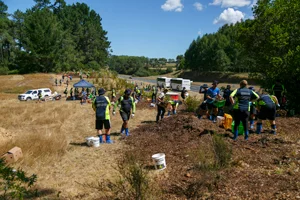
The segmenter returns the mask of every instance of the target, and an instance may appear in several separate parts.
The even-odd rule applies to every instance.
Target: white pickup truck
[[[42,94],[42,98],[45,97],[51,96],[52,94],[51,90],[48,88],[43,88],[39,89],[35,89],[29,90],[23,94],[18,95],[18,99],[21,101],[28,101],[38,99],[38,93],[40,90]]]

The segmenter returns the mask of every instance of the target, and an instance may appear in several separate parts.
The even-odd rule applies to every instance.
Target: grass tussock
[[[107,199],[126,199],[145,200],[160,199],[161,193],[157,187],[151,179],[147,170],[145,170],[142,164],[138,162],[138,161],[133,154],[127,153],[123,159],[119,161],[117,169],[120,174],[120,178],[115,181],[103,180],[96,185],[87,184],[84,186],[96,189],[104,193]]]
[[[227,167],[230,165],[232,154],[232,148],[230,144],[226,142],[222,136],[215,134],[211,134],[213,135],[210,135],[211,142],[200,146],[197,152],[196,153],[196,168],[202,171],[212,171]]]

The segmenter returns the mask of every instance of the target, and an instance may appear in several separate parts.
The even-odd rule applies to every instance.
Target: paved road
[[[128,75],[118,75],[119,79],[120,78],[126,79],[134,81],[136,80],[139,81],[148,82],[146,83],[156,84],[156,79],[148,79],[140,77],[132,77],[132,79],[129,79],[130,76]],[[191,87],[191,91],[196,92],[198,92],[200,87],[201,86],[195,85],[192,84]]]

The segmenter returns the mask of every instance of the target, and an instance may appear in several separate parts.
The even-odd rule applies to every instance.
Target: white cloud
[[[240,7],[249,6],[251,4],[251,0],[213,0],[213,3],[208,4],[211,5],[222,5],[220,6],[224,8],[233,7]]]
[[[215,19],[213,23],[216,24],[228,24],[235,23],[239,21],[240,21],[245,18],[245,14],[240,11],[236,10],[235,10],[232,8],[228,8],[221,13],[219,17]]]
[[[202,30],[200,30],[196,33],[200,36],[204,35],[203,34]]]
[[[258,0],[253,0],[252,4],[250,6],[251,8],[256,5]]]
[[[201,3],[197,2],[192,5],[199,11],[202,11],[203,9],[203,5]]]
[[[165,11],[171,11],[180,12],[182,11],[184,6],[183,5],[181,2],[181,0],[168,0],[160,7]]]

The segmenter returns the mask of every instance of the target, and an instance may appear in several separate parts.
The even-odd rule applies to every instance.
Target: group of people
[[[125,132],[125,136],[129,136],[129,132],[128,123],[129,119],[134,116],[136,109],[135,101],[131,94],[133,92],[129,89],[126,89],[121,97],[112,105],[110,99],[105,95],[106,91],[101,87],[98,91],[98,96],[95,97],[93,101],[92,106],[95,112],[96,116],[96,128],[100,143],[105,143],[109,144],[113,143],[110,137],[111,124],[110,121],[110,111],[112,106],[113,108],[112,114],[115,115],[116,113],[116,109],[119,108],[119,112],[121,117],[123,121],[120,133],[123,135]],[[115,89],[113,89],[112,98],[116,99]],[[105,129],[105,133],[102,132],[103,128]],[[102,136],[105,135],[105,137]]]
[[[218,114],[218,109],[214,102],[221,99],[225,100],[225,107],[233,116],[234,122],[234,129],[233,131],[234,135],[233,139],[237,141],[238,133],[238,128],[241,122],[244,128],[244,134],[245,140],[248,140],[249,135],[248,124],[250,118],[250,129],[254,129],[254,119],[257,118],[256,133],[260,134],[262,130],[262,120],[270,120],[271,126],[271,133],[276,135],[276,125],[275,121],[276,115],[276,108],[280,107],[280,105],[277,97],[268,93],[267,91],[263,91],[259,94],[255,92],[254,87],[248,87],[248,82],[245,80],[241,80],[239,88],[232,91],[230,85],[227,85],[226,89],[223,92],[223,96],[220,95],[220,89],[216,86],[218,85],[218,81],[213,82],[210,88],[205,84],[200,87],[199,93],[204,94],[204,102],[200,106],[202,113],[198,113],[198,117],[200,120],[205,113],[213,122],[216,122],[216,118]]]

